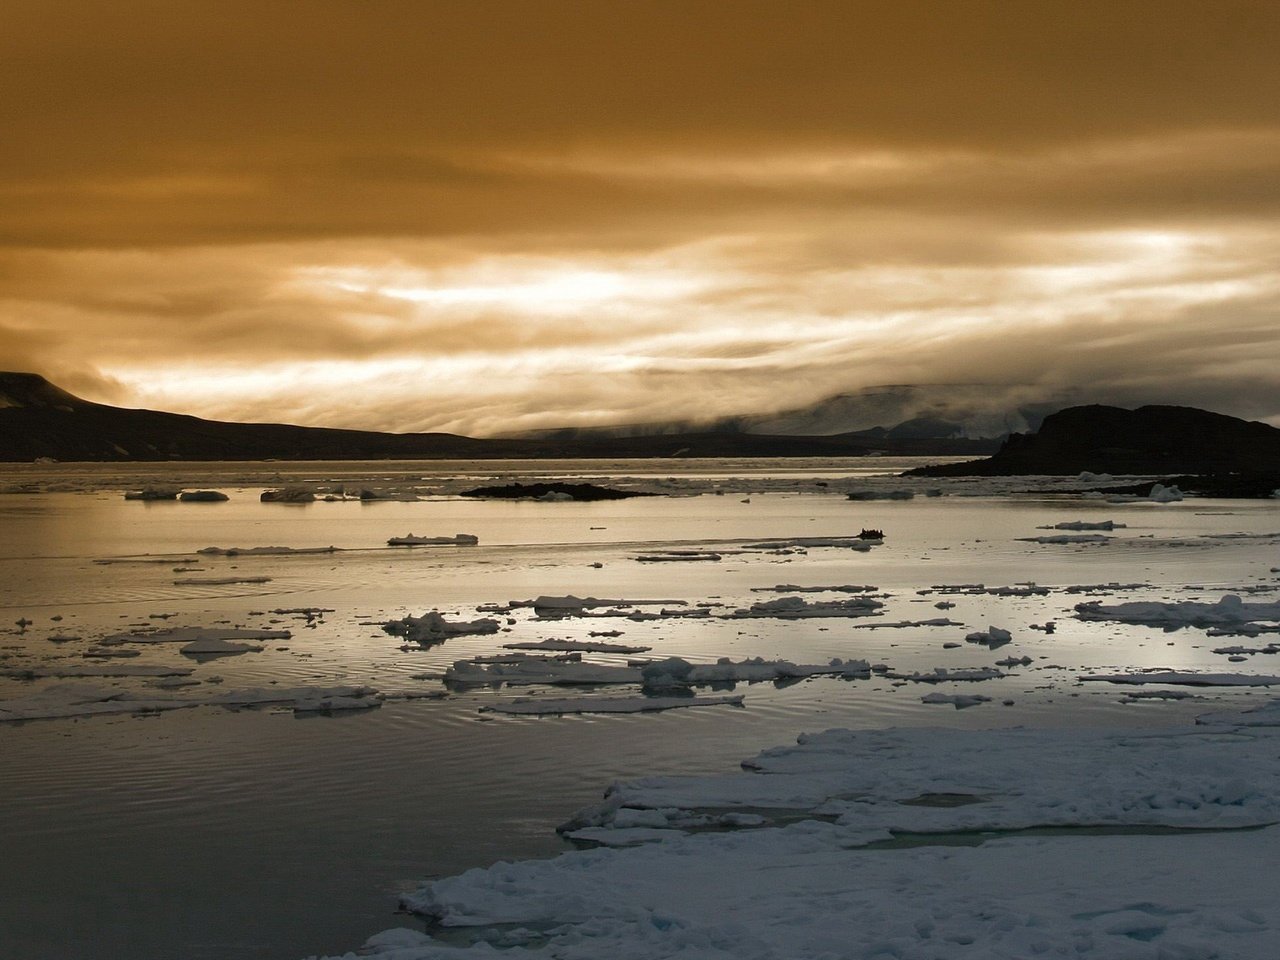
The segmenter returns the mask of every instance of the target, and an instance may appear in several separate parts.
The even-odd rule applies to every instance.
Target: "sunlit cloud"
[[[1280,7],[1172,3],[1167,16],[1138,18],[1112,2],[1030,5],[1015,18],[999,5],[874,4],[851,18],[849,3],[737,4],[735,30],[724,30],[723,4],[524,4],[320,4],[302,13],[230,0],[200,11],[154,2],[126,36],[110,29],[109,7],[19,4],[0,40],[0,82],[9,93],[5,137],[23,147],[0,155],[0,366],[36,370],[95,399],[207,416],[394,430],[447,430],[478,434],[563,425],[702,419],[787,408],[882,384],[980,384],[991,405],[1059,400],[1192,403],[1240,415],[1280,417],[1280,191],[1280,126],[1269,96],[1280,73],[1272,44]],[[334,58],[335,36],[377,54]]]

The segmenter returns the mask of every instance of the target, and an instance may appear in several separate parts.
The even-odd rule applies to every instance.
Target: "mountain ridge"
[[[14,462],[41,459],[88,461],[475,459],[718,457],[857,457],[875,453],[903,455],[969,455],[989,452],[990,445],[975,441],[864,436],[856,433],[814,436],[704,431],[644,436],[540,439],[489,439],[445,433],[392,433],[274,423],[235,423],[166,412],[116,407],[80,399],[33,373],[0,372],[0,461]]]

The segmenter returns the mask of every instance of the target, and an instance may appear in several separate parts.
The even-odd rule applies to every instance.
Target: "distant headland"
[[[1151,405],[1132,410],[1102,405],[1073,406],[1046,417],[1036,433],[1012,434],[994,455],[983,460],[924,467],[911,471],[911,475],[940,477],[1046,475],[1157,475],[1176,483],[1184,491],[1223,496],[1268,497],[1280,486],[1280,429],[1255,421],[1247,421],[1190,407]]]

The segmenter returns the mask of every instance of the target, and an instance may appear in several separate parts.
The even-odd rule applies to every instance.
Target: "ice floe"
[[[541,659],[526,659],[513,662],[496,662],[479,663],[468,660],[455,661],[446,671],[445,678],[448,682],[464,684],[496,684],[523,685],[538,684],[561,685],[638,684],[644,680],[641,670],[635,667],[596,664],[579,661],[558,662]]]
[[[1008,629],[992,626],[988,626],[987,630],[972,632],[965,636],[965,642],[983,644],[993,649],[1012,641],[1012,634]]]
[[[197,553],[202,555],[235,557],[240,556],[269,556],[299,554],[317,554],[337,552],[338,548],[334,546],[306,548],[300,548],[285,546],[268,546],[245,547],[231,547],[227,548],[212,546],[199,549]]]
[[[442,536],[418,536],[411,533],[402,536],[391,537],[386,541],[389,546],[447,545],[472,546],[478,544],[479,540],[477,536],[463,533],[456,534],[452,537]]]
[[[855,585],[851,584],[835,585],[803,586],[792,584],[778,584],[770,587],[754,587],[750,589],[754,592],[788,593],[789,594],[830,592],[837,593],[869,593],[877,591],[878,587],[870,585]]]
[[[21,679],[96,677],[109,678],[186,676],[193,672],[193,668],[146,664],[134,664],[103,663],[99,664],[69,664],[50,666],[15,668],[0,668],[0,676]]]
[[[1184,495],[1176,485],[1166,486],[1160,483],[1154,483],[1148,495],[1142,496],[1127,494],[1110,495],[1105,498],[1106,502],[1115,504],[1134,503],[1169,503],[1178,502],[1184,500]]]
[[[1280,602],[1248,603],[1235,594],[1226,594],[1214,603],[1193,601],[1173,602],[1139,601],[1107,606],[1098,601],[1076,604],[1075,611],[1079,619],[1089,621],[1113,621],[1161,626],[1172,629],[1184,626],[1203,626],[1280,620]]]
[[[124,500],[153,501],[167,500],[172,501],[177,500],[180,488],[164,487],[147,487],[140,490],[125,492]]]
[[[387,622],[382,625],[384,632],[401,637],[407,641],[426,645],[440,642],[454,636],[478,634],[482,635],[496,633],[501,627],[500,622],[493,618],[481,618],[471,621],[447,621],[438,611],[430,611],[418,617],[409,615],[399,620]]]
[[[228,495],[220,491],[214,490],[198,490],[194,491],[186,491],[179,494],[178,500],[182,502],[223,502],[231,499]]]
[[[741,619],[762,618],[795,619],[860,617],[874,615],[885,605],[881,602],[867,597],[859,597],[842,600],[809,601],[799,596],[785,596],[771,600],[754,603],[748,607],[735,610],[730,616]]]
[[[246,584],[262,584],[271,582],[272,578],[265,576],[250,576],[248,577],[196,578],[175,579],[172,583],[176,586],[212,586]]]
[[[1152,670],[1135,673],[1082,675],[1078,678],[1082,681],[1108,682],[1118,684],[1162,684],[1192,686],[1270,686],[1280,684],[1280,676],[1162,670]]]
[[[1090,731],[831,730],[744,761],[744,772],[712,777],[649,777],[613,785],[602,804],[581,811],[560,829],[571,837],[607,845],[546,860],[499,864],[428,883],[401,903],[442,927],[468,930],[468,938],[443,940],[421,932],[394,929],[371,938],[360,955],[397,960],[507,956],[566,960],[688,958],[965,960],[981,957],[1071,956],[1111,960],[1230,957],[1240,960],[1272,960],[1280,922],[1274,863],[1279,854],[1280,778],[1276,737],[1264,727],[1237,726],[1234,734],[1212,726],[1171,733]],[[1017,831],[1038,827],[1115,828],[1129,835],[1004,836],[973,845],[864,849],[898,833],[978,836],[977,831]],[[1176,829],[1182,834],[1131,835],[1141,829]]]
[[[307,486],[301,485],[290,485],[282,488],[265,490],[260,494],[260,501],[266,503],[304,504],[314,502],[317,498],[315,492]]]
[[[623,714],[720,705],[743,705],[744,694],[716,697],[691,697],[679,696],[657,697],[540,699],[525,698],[484,706],[481,711],[515,715],[558,715],[588,713],[614,713]]]
[[[1007,675],[995,668],[958,668],[954,669],[939,667],[929,671],[903,672],[889,671],[884,674],[887,678],[912,682],[934,683],[955,682],[979,682],[1003,677]]]
[[[361,685],[270,687],[223,691],[202,695],[174,695],[135,691],[77,683],[54,684],[22,697],[0,700],[0,721],[13,721],[91,716],[105,714],[140,714],[207,706],[244,707],[266,705],[288,706],[300,712],[328,712],[372,708],[381,705],[382,695],[375,688]]]
[[[624,666],[597,664],[579,661],[557,662],[541,658],[499,662],[477,659],[456,661],[446,672],[446,680],[457,683],[529,685],[534,684],[563,685],[641,684],[650,689],[670,689],[700,685],[740,682],[786,681],[818,676],[861,678],[870,676],[871,668],[867,661],[834,659],[826,664],[797,664],[784,660],[767,660],[757,657],[735,662],[726,657],[710,664],[695,664],[677,656],[662,660]]]
[[[185,655],[202,657],[234,655],[249,652],[260,652],[265,648],[260,644],[232,641],[216,637],[205,637],[191,642],[181,647],[179,652]]]
[[[293,638],[292,631],[286,630],[241,628],[237,627],[219,627],[189,626],[111,634],[100,641],[103,645],[110,645],[146,643],[182,643],[189,644],[208,641],[240,641],[285,640]]]
[[[1065,521],[1050,525],[1039,527],[1037,529],[1052,529],[1070,531],[1109,531],[1126,528],[1126,524],[1110,520],[1103,521]]]
[[[993,699],[982,695],[948,694],[934,692],[921,697],[921,702],[928,704],[948,704],[953,706],[957,709],[962,709],[989,702]]]
[[[584,641],[549,638],[539,641],[525,641],[503,644],[504,649],[519,650],[538,650],[587,653],[585,652],[630,654],[643,653],[653,649],[649,646],[621,644],[597,641]]]
[[[674,550],[638,555],[633,558],[637,561],[648,563],[671,562],[697,562],[702,561],[717,562],[723,559],[722,553],[711,551]]]
[[[1102,534],[1092,534],[1082,533],[1080,534],[1065,534],[1020,538],[1015,538],[1021,541],[1042,544],[1054,544],[1105,543],[1115,539]]]

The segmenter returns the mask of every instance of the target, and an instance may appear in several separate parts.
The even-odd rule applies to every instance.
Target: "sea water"
[[[502,859],[552,855],[567,848],[553,828],[616,779],[650,773],[724,772],[760,749],[825,727],[1179,724],[1212,707],[1262,702],[1263,690],[1207,689],[1199,701],[1124,703],[1122,688],[1078,681],[1081,675],[1152,668],[1269,673],[1269,657],[1229,664],[1206,632],[1076,621],[1072,607],[1083,600],[1215,600],[1227,591],[1275,599],[1280,502],[1212,501],[1117,505],[1070,495],[955,484],[907,500],[849,501],[844,493],[865,483],[895,486],[901,461],[654,461],[533,464],[336,464],[12,465],[0,476],[0,667],[9,671],[88,663],[82,654],[101,637],[125,630],[223,624],[290,629],[292,637],[237,656],[194,662],[171,644],[146,645],[132,662],[193,667],[194,690],[363,683],[392,696],[380,709],[336,716],[299,715],[281,706],[27,721],[0,725],[0,819],[8,868],[0,873],[0,958],[283,958],[346,950],[379,929],[415,921],[394,915],[397,897],[422,881]],[[595,696],[601,691],[558,688],[447,688],[438,678],[452,661],[500,651],[504,642],[576,638],[617,629],[620,641],[700,662],[758,656],[804,663],[859,657],[901,672],[986,666],[1007,655],[1034,661],[1001,679],[936,689],[987,694],[992,701],[967,711],[920,703],[926,686],[885,678],[735,686],[746,704],[631,716],[497,717],[482,708],[518,696]],[[480,617],[475,607],[547,594],[708,605],[716,615],[786,594],[785,586],[864,585],[885,604],[880,617],[822,620],[702,618],[533,620],[526,609],[501,617],[505,632],[406,650],[380,624],[435,609],[454,621]],[[453,495],[468,484],[542,478],[644,486],[668,496],[587,503],[475,501]],[[427,499],[270,504],[257,499],[264,488],[297,481],[351,494],[363,488],[415,489]],[[223,503],[125,502],[121,490],[150,482],[221,489],[231,498]],[[1040,544],[1026,541],[1060,520],[1122,521],[1106,543]],[[148,679],[0,678],[0,702],[60,684],[108,684],[130,691],[148,690]],[[794,545],[800,538],[851,537],[865,527],[883,529],[886,542],[868,551]],[[387,548],[388,537],[477,535],[478,546]],[[200,549],[270,545],[335,552],[211,557]],[[673,549],[717,550],[720,561],[649,563],[636,557]],[[989,625],[1010,629],[1015,640],[996,651],[962,639]],[[941,588],[981,584],[988,588],[1033,582],[1053,592],[1015,596]],[[962,626],[895,628],[875,624],[941,617]],[[1064,587],[1115,582],[1128,588],[1066,594]],[[185,586],[177,580],[266,580]],[[624,655],[589,654],[598,663],[624,663]],[[271,610],[325,608],[310,618]]]

